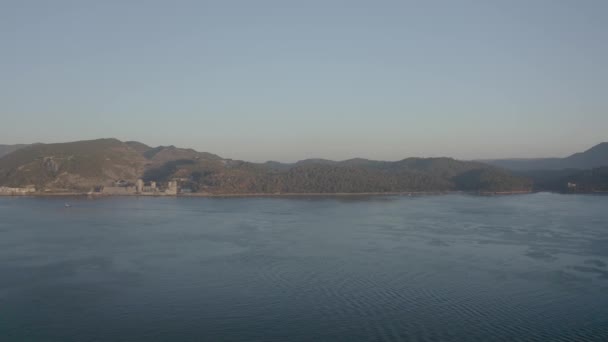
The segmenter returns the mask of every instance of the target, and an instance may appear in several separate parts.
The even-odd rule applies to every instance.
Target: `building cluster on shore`
[[[101,186],[94,189],[93,194],[114,195],[157,195],[155,196],[164,195],[177,195],[179,191],[178,182],[174,180],[169,181],[161,186],[155,181],[145,182],[141,179],[138,179],[135,184],[122,180],[118,180],[111,186]]]
[[[0,195],[22,195],[31,194],[37,191],[34,185],[30,186],[22,187],[12,187],[0,186]]]
[[[146,182],[139,178],[135,183],[123,180],[115,181],[111,186],[97,186],[92,189],[86,194],[93,195],[113,195],[158,196],[174,196],[181,192],[178,180],[173,180],[160,184],[155,181]],[[18,187],[0,186],[0,196],[13,196],[24,195],[45,194],[49,195],[56,194],[79,194],[66,189],[38,189],[33,185],[29,185],[24,187]],[[183,191],[189,192],[187,188]]]

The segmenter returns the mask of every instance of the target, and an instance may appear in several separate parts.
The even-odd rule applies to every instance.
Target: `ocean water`
[[[102,199],[0,198],[0,341],[480,341],[608,341],[608,196],[540,194],[490,197],[459,195],[398,197],[288,198],[106,198]]]

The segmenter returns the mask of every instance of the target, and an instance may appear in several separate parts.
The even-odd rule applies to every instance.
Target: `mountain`
[[[526,178],[513,175],[507,171],[478,162],[459,161],[449,158],[409,158],[394,162],[368,160],[359,158],[342,161],[310,159],[291,164],[274,162],[252,163],[238,160],[224,159],[214,154],[170,146],[151,147],[142,143],[132,141],[124,142],[114,139],[100,139],[57,144],[37,144],[22,148],[0,158],[0,185],[19,187],[35,185],[38,190],[53,191],[77,190],[86,191],[99,186],[109,186],[118,181],[133,183],[140,178],[161,184],[173,180],[179,180],[181,186],[194,192],[219,193],[353,193],[376,192],[439,191],[461,190],[472,191],[513,191],[528,190],[532,185]]]
[[[116,179],[136,180],[143,170],[144,158],[137,151],[121,141],[114,139],[101,139],[96,140],[51,144],[34,144],[17,150],[0,158],[0,185],[17,186],[34,185],[38,188],[52,190],[63,190],[67,189],[88,190],[95,186],[107,184]]]
[[[591,169],[606,166],[608,166],[608,142],[603,142],[585,151],[580,153],[576,153],[564,159],[566,168]]]
[[[0,158],[19,149],[24,147],[28,145],[25,144],[7,145],[4,145],[0,144]]]
[[[608,188],[608,179],[605,175],[608,168],[608,142],[603,142],[583,152],[573,154],[565,158],[516,159],[484,160],[485,163],[510,170],[515,174],[532,180],[536,191],[582,192],[606,191]]]
[[[599,168],[597,167],[608,166],[608,142],[603,142],[583,152],[577,153],[565,158],[549,158],[527,159],[505,159],[481,160],[481,162],[507,169],[519,171],[536,170],[585,169]]]

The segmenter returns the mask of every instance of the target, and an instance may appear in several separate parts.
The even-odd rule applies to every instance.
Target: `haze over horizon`
[[[528,1],[495,2],[473,1],[406,4],[402,2],[318,1],[288,4],[284,1],[237,2],[153,1],[144,3],[133,1],[5,1],[0,12],[0,74],[0,143],[61,142],[109,137],[139,141],[151,145],[175,145],[218,154],[222,157],[255,161],[275,160],[288,162],[309,158],[346,159],[357,157],[381,160],[396,160],[412,156],[426,157],[443,156],[465,159],[528,157],[564,157],[607,140],[608,98],[604,95],[608,85],[608,2]]]

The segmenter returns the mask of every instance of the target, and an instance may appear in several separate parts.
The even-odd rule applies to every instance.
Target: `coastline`
[[[346,197],[369,196],[431,196],[455,194],[464,194],[484,196],[493,196],[520,195],[536,193],[535,191],[503,191],[499,192],[479,191],[423,191],[417,192],[414,191],[410,192],[371,192],[349,193],[252,193],[184,193],[173,195],[147,193],[131,194],[108,194],[84,192],[60,192],[54,193],[50,192],[16,193],[0,193],[0,197],[90,197],[94,198],[117,197],[172,197],[195,198],[227,198],[250,197]]]

